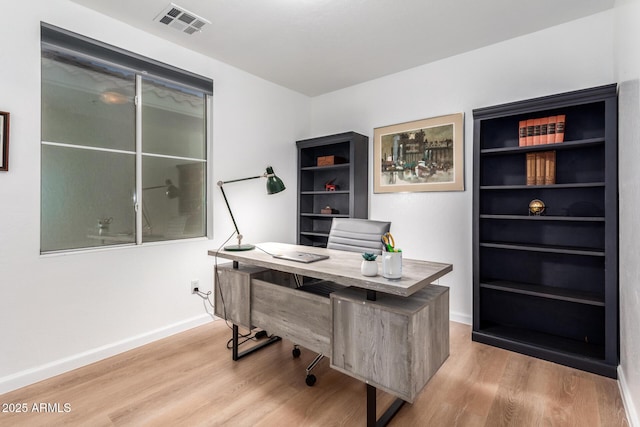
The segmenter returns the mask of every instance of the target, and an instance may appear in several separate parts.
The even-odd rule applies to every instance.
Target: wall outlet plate
[[[196,293],[196,292],[199,288],[199,280],[197,279],[193,279],[195,280],[191,280],[190,285],[190,290],[192,294]]]

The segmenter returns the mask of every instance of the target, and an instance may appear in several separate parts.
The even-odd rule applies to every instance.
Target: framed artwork
[[[8,159],[9,137],[9,119],[10,113],[6,112],[0,112],[0,171],[8,171]]]
[[[382,127],[374,129],[374,193],[399,192],[452,191],[464,191],[464,113],[459,113]]]

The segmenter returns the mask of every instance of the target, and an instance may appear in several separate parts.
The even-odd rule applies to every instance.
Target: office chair
[[[390,229],[391,223],[389,222],[352,218],[334,218],[331,227],[326,248],[353,252],[382,254],[382,248],[380,237]],[[301,285],[298,289],[328,298],[330,293],[346,287],[333,282],[323,280]],[[320,352],[306,369],[306,385],[313,386],[316,381],[316,377],[311,372],[324,356]],[[294,357],[300,357],[300,349],[295,343],[292,352]]]

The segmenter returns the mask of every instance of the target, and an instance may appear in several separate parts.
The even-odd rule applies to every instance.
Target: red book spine
[[[527,122],[527,129],[526,144],[527,146],[532,145],[533,145],[534,127],[534,120],[532,119],[528,119]]]
[[[526,146],[527,125],[527,124],[526,120],[521,120],[519,123],[519,146]]]
[[[564,141],[565,125],[565,115],[558,115],[557,118],[555,137],[555,143],[559,143]]]
[[[534,130],[533,141],[533,145],[539,145],[541,142],[540,138],[541,132],[541,121],[538,117],[538,119],[534,119]]]
[[[555,139],[556,125],[557,117],[555,116],[551,116],[548,118],[547,135],[547,143],[555,143]]]
[[[548,123],[549,119],[550,118],[546,117],[540,119],[540,144],[547,144],[548,142]]]

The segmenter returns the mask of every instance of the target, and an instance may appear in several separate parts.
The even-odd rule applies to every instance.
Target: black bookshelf
[[[619,358],[618,327],[618,211],[617,188],[617,89],[615,84],[474,110],[473,261],[473,340],[496,346],[606,376],[616,378]],[[522,120],[548,117],[565,114],[564,142],[519,146],[519,124]],[[555,178],[553,184],[527,185],[527,154],[555,150]],[[540,216],[529,213],[529,202],[535,198],[545,202],[545,210]]]
[[[298,194],[297,243],[303,245],[325,247],[333,218],[368,218],[368,137],[352,132],[338,134],[297,141],[298,155]],[[335,164],[318,165],[318,157],[335,156]],[[335,209],[336,213],[321,213],[322,209],[328,207]],[[324,185],[328,183],[335,185],[335,189],[328,191]]]

